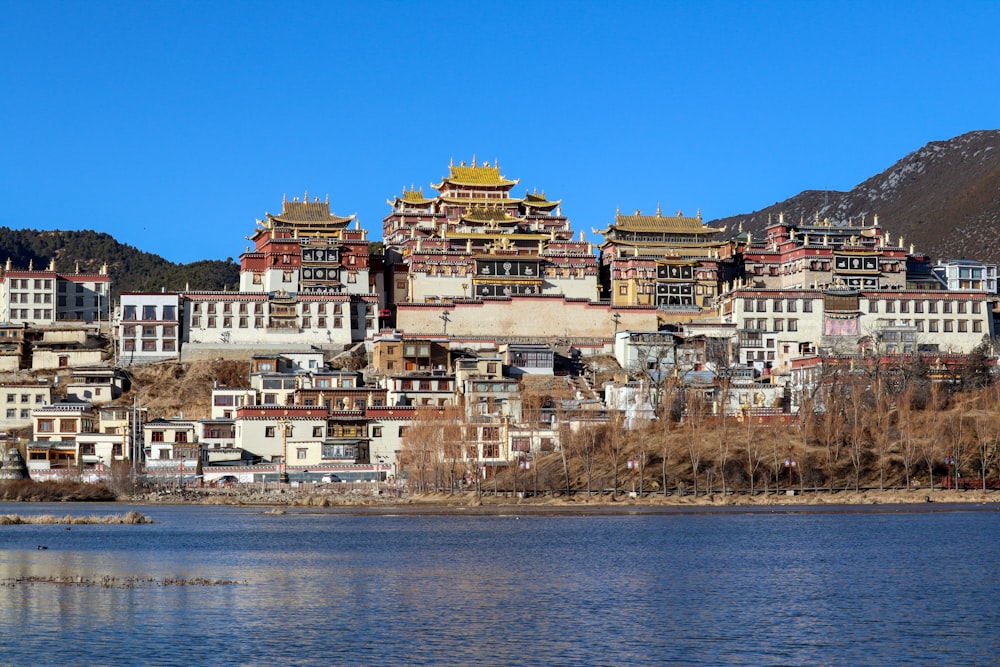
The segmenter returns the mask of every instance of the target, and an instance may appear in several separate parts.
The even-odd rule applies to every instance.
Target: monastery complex
[[[280,214],[267,213],[250,227],[237,290],[112,294],[106,271],[92,275],[6,266],[0,284],[0,365],[7,371],[66,368],[72,377],[64,395],[16,383],[0,388],[7,429],[32,428],[27,465],[40,474],[111,466],[114,460],[142,459],[149,470],[192,472],[205,465],[205,479],[230,474],[248,482],[273,476],[334,474],[346,479],[384,479],[398,473],[407,430],[424,410],[448,411],[463,430],[467,456],[483,472],[556,449],[564,424],[621,418],[628,424],[660,414],[658,387],[669,378],[712,403],[712,413],[790,419],[828,366],[917,355],[942,378],[953,372],[996,334],[997,267],[974,261],[930,258],[884,227],[877,216],[838,225],[822,219],[792,221],[780,216],[760,232],[714,228],[697,215],[609,211],[607,227],[592,230],[596,245],[573,228],[560,200],[504,176],[496,163],[449,164],[444,178],[388,198],[381,245],[373,243],[355,216],[338,216],[318,197],[283,198]],[[219,358],[248,360],[252,368],[245,387],[216,387],[209,419],[149,417],[114,402],[127,383],[127,369],[141,364]],[[520,394],[529,376],[563,377],[573,399],[547,405],[542,416],[525,417]],[[596,385],[597,370],[609,371],[606,382]],[[94,341],[110,331],[110,348]]]

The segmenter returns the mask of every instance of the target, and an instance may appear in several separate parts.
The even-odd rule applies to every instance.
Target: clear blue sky
[[[372,239],[378,239],[388,199],[412,183],[426,190],[446,173],[449,160],[499,160],[504,175],[521,180],[516,192],[537,188],[560,200],[575,229],[601,228],[621,210],[701,212],[708,219],[749,212],[809,189],[849,189],[930,141],[999,126],[1000,3],[844,2],[349,2],[139,2],[0,0],[0,226],[42,229],[94,229],[173,261],[236,258],[259,217],[280,211],[282,194],[328,196],[337,215],[356,213]]]

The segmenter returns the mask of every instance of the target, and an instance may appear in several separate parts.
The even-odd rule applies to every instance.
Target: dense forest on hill
[[[46,231],[0,227],[0,263],[10,259],[12,269],[25,270],[31,265],[37,270],[46,269],[54,257],[57,271],[64,273],[74,273],[78,266],[81,273],[97,273],[103,264],[107,263],[113,294],[138,291],[182,290],[188,288],[195,290],[212,290],[235,289],[239,282],[239,266],[230,258],[223,260],[203,260],[187,264],[173,263],[159,256],[119,242],[109,234],[92,231]]]

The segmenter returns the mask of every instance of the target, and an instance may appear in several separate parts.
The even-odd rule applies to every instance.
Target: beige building
[[[0,384],[0,430],[8,430],[24,428],[32,425],[32,410],[52,404],[52,389],[48,383],[16,384]]]

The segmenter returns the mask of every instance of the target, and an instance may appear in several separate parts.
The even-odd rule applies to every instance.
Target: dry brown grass
[[[105,524],[147,524],[152,522],[147,516],[135,511],[130,511],[124,514],[75,516],[71,515],[58,516],[52,515],[23,516],[19,515],[0,515],[0,525],[82,525]]]
[[[0,500],[6,501],[23,502],[103,502],[116,500],[116,495],[106,485],[68,481],[49,481],[14,480],[0,482]]]

